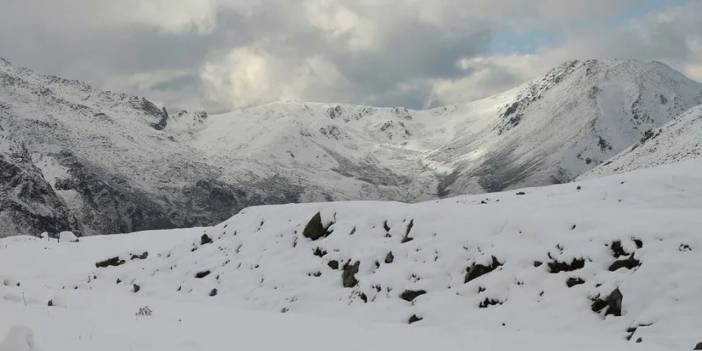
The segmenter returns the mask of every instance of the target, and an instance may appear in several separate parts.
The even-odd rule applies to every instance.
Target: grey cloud
[[[702,4],[691,2],[683,9],[666,15],[652,14],[618,26],[604,35],[597,29],[606,14],[625,10],[638,2],[630,0],[519,1],[445,0],[433,1],[399,0],[364,1],[320,0],[293,1],[271,0],[255,2],[239,0],[126,0],[120,3],[104,0],[66,0],[49,2],[38,0],[7,0],[0,15],[0,54],[19,64],[49,73],[86,80],[103,88],[144,95],[169,105],[218,111],[238,106],[280,98],[420,107],[430,104],[455,102],[485,96],[528,79],[562,60],[574,57],[609,56],[660,59],[692,74],[699,68],[699,50],[691,46],[702,37],[700,18],[693,14],[702,12]],[[496,54],[491,52],[492,32],[509,30],[528,32],[533,29],[559,31],[564,40],[532,54]],[[232,84],[242,72],[262,74],[260,90],[246,89],[256,85],[257,77],[249,77],[243,86]],[[216,76],[207,81],[206,66]],[[456,64],[461,60],[471,63],[463,68]]]

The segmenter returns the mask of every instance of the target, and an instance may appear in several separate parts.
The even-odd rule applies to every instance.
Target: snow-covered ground
[[[31,341],[33,350],[272,350],[276,349],[335,350],[468,350],[689,350],[702,340],[702,231],[702,160],[698,159],[639,171],[580,182],[410,204],[391,202],[342,202],[250,207],[218,226],[82,238],[76,243],[25,236],[0,238],[0,335],[11,332],[12,351]]]

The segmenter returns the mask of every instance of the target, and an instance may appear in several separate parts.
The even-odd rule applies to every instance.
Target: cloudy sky
[[[3,0],[0,15],[0,55],[19,65],[47,73],[88,81],[101,88],[141,95],[169,106],[202,109],[215,112],[277,100],[331,101],[389,106],[402,105],[416,108],[470,100],[498,92],[535,77],[563,61],[576,58],[631,58],[662,61],[702,82],[702,1],[648,0],[214,0]]]

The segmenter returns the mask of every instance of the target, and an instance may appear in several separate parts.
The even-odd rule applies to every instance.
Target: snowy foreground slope
[[[0,239],[0,336],[13,328],[12,341],[25,345],[30,338],[35,350],[216,350],[233,349],[378,350],[469,350],[692,350],[702,339],[702,232],[702,160],[696,160],[582,182],[409,204],[390,202],[343,202],[251,207],[214,227],[136,233],[123,235],[82,238],[77,242],[22,236]]]
[[[566,62],[537,79],[503,93],[480,100],[424,110],[334,104],[283,102],[248,108],[217,115],[163,109],[144,98],[100,90],[82,82],[42,75],[0,59],[0,141],[20,146],[11,152],[0,147],[0,160],[10,171],[0,174],[0,236],[70,230],[83,235],[205,225],[220,222],[245,207],[263,204],[340,200],[389,200],[413,202],[451,196],[568,182],[642,139],[647,131],[661,126],[682,112],[702,102],[702,86],[662,63],[631,60],[578,60]]]
[[[663,164],[669,164],[686,160],[702,157],[702,105],[695,107],[676,117],[670,122],[660,128],[652,129],[641,138],[640,142],[631,146],[610,160],[583,175],[582,178],[588,178],[626,172],[639,169],[652,167]]]

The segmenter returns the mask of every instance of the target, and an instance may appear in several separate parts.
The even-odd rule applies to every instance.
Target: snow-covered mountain
[[[648,129],[660,126],[687,109],[702,102],[702,86],[658,62],[588,60],[568,62],[552,70],[544,77],[499,95],[468,103],[419,111],[395,108],[299,103],[276,103],[213,116],[195,138],[194,145],[209,155],[211,163],[222,165],[225,183],[245,178],[251,170],[266,174],[276,173],[300,185],[302,199],[313,200],[336,199],[387,199],[413,201],[443,196],[548,184],[568,181],[601,163],[640,139]]]
[[[3,181],[1,236],[6,235],[70,229],[82,234],[126,232],[142,228],[164,228],[209,223],[217,218],[224,219],[231,215],[232,209],[251,203],[234,195],[236,187],[217,183],[217,168],[202,162],[202,155],[185,143],[191,130],[206,121],[207,114],[183,111],[169,112],[142,98],[98,90],[82,82],[37,74],[27,69],[16,67],[0,59],[0,129],[5,143],[21,145],[21,168],[30,170],[31,183],[25,182],[10,174],[16,181]],[[3,162],[16,164],[17,152],[7,148],[0,151]],[[40,207],[33,202],[44,202],[40,197],[49,197],[61,203]]]
[[[0,235],[71,229],[85,234],[123,232],[146,229],[204,225],[221,221],[242,208],[258,204],[337,200],[385,200],[416,201],[467,193],[475,193],[570,181],[641,139],[648,130],[659,127],[690,107],[702,104],[702,86],[661,63],[626,60],[589,60],[567,62],[538,79],[499,95],[467,103],[425,110],[311,103],[274,103],[219,115],[165,110],[142,98],[97,90],[82,82],[41,75],[0,60],[0,125],[9,140],[23,147],[30,158],[24,160],[43,176],[43,188],[61,203],[61,212],[45,213],[13,195],[19,190],[3,191],[3,202],[18,208],[8,221],[25,225],[1,226]]]
[[[698,229],[702,226],[702,159],[574,183],[409,204],[390,202],[334,202],[252,207],[213,227],[147,232],[63,240],[23,236],[0,239],[0,267],[13,267],[0,273],[0,340],[9,329],[8,343],[33,344],[19,350],[122,350],[129,349],[180,350],[258,349],[353,350],[363,349],[442,350],[691,350],[701,341],[702,291],[702,237]]]
[[[643,168],[648,168],[664,164],[668,164],[702,157],[702,106],[696,106],[675,118],[661,128],[656,128],[646,132],[641,140],[608,161],[583,175],[582,178],[588,178],[632,171]]]

